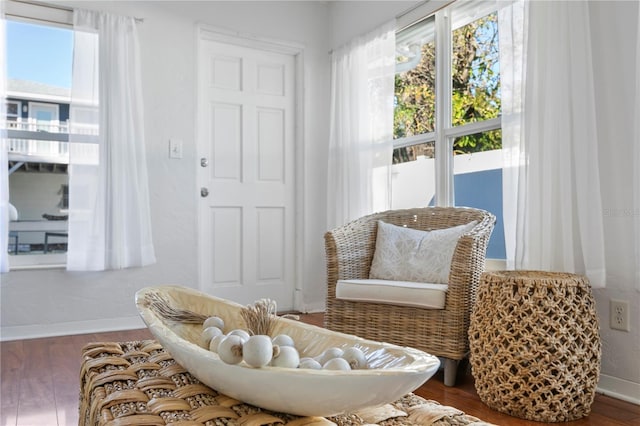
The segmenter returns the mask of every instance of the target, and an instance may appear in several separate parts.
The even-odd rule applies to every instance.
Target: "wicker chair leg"
[[[448,358],[444,358],[444,382],[445,386],[455,386],[457,371],[458,366],[459,362],[458,360]]]

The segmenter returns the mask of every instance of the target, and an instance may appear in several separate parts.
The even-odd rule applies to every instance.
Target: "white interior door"
[[[200,288],[210,294],[247,305],[263,298],[275,299],[279,310],[293,309],[295,285],[295,184],[294,180],[295,96],[295,56],[210,40],[201,40],[199,56],[199,155],[202,159],[198,169],[201,191],[199,211],[199,244]]]

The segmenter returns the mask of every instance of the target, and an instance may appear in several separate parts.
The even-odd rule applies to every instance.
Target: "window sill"
[[[58,254],[13,255],[9,256],[10,271],[32,270],[51,269],[62,269],[66,268],[66,253],[62,253]]]
[[[491,271],[506,270],[507,268],[507,264],[506,259],[486,259],[485,264],[485,270],[487,271]]]

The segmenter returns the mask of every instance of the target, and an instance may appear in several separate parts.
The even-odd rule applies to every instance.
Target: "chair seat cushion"
[[[434,309],[444,309],[447,290],[448,286],[444,284],[418,283],[414,282],[373,279],[352,279],[348,280],[338,280],[336,288],[336,298],[345,300],[398,305]]]

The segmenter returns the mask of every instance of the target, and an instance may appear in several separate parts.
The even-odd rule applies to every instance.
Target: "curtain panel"
[[[526,150],[524,144],[523,128],[522,124],[523,116],[523,100],[525,88],[526,52],[528,25],[528,10],[523,1],[518,1],[498,10],[499,36],[499,50],[502,120],[503,184],[503,218],[507,269],[515,269],[516,241],[522,242],[524,233],[523,222],[519,217],[519,213],[524,212],[524,197],[519,197],[525,190]]]
[[[6,103],[5,101],[7,93],[6,60],[6,32],[5,9],[4,1],[0,1],[0,94],[2,101],[0,108],[0,204],[0,273],[4,273],[9,271],[9,258],[8,254],[9,234],[9,194],[8,171],[8,148],[6,130]]]
[[[95,11],[74,10],[74,50],[70,130],[70,153],[69,180],[70,194],[67,269],[96,271],[149,265],[156,261],[152,241],[146,161],[138,40],[135,19]]]
[[[636,51],[636,56],[635,107],[635,135],[633,159],[633,169],[634,177],[633,184],[634,186],[633,191],[634,201],[633,218],[635,238],[634,237],[635,247],[635,286],[636,290],[640,291],[640,119],[637,118],[640,117],[640,5],[638,5],[638,21]]]
[[[514,238],[507,254],[510,266],[520,269],[538,269],[586,274],[593,287],[603,287],[605,283],[604,233],[599,170],[590,24],[587,2],[516,2],[512,7],[522,8],[521,21],[513,21],[510,36],[521,30],[522,54],[512,47],[512,64],[502,63],[500,68],[518,79],[516,84],[502,86],[503,100],[507,105],[503,143],[505,150],[504,206],[506,235]]]
[[[331,55],[330,131],[327,194],[327,224],[330,229],[372,212],[389,209],[390,203],[390,173],[392,157],[393,107],[395,64],[395,20],[386,23],[377,29],[334,50]]]

